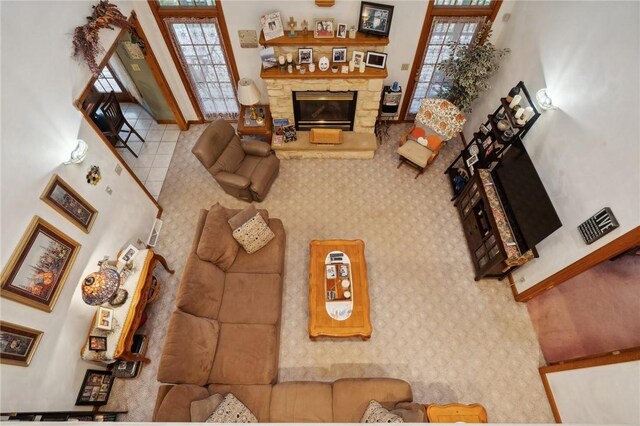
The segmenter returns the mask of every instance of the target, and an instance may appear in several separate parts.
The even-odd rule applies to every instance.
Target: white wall
[[[562,422],[568,424],[640,424],[640,361],[636,361],[556,372],[546,375],[553,394]]]
[[[222,4],[232,47],[240,77],[251,78],[257,83],[262,95],[262,103],[269,103],[266,88],[260,80],[261,62],[259,56],[259,48],[240,48],[238,30],[255,30],[260,33],[260,16],[273,11],[279,11],[284,23],[293,15],[299,26],[305,18],[312,28],[313,18],[332,17],[337,22],[357,26],[357,19],[360,9],[360,0],[339,0],[333,7],[327,8],[318,7],[312,0],[298,1],[265,1],[224,0]],[[408,80],[410,71],[401,71],[401,63],[408,63],[411,67],[426,12],[427,1],[405,1],[399,2],[381,1],[395,6],[391,26],[390,43],[385,50],[388,54],[387,65],[389,75],[384,84],[390,84],[394,81],[398,81],[404,89]],[[187,120],[195,120],[196,118],[181,81],[177,76],[175,67],[149,8],[146,3],[135,2],[135,10],[172,90]]]
[[[5,411],[83,409],[73,406],[86,369],[101,366],[80,361],[79,351],[85,340],[94,309],[83,303],[78,288],[82,277],[96,269],[96,262],[104,255],[114,255],[124,243],[146,237],[158,210],[126,171],[118,177],[113,170],[118,161],[88,125],[72,104],[89,80],[88,68],[71,58],[73,28],[83,23],[92,10],[90,2],[67,1],[45,2],[1,1],[0,6],[1,13],[2,63],[1,181],[1,228],[0,263],[3,269],[34,214],[40,216],[80,243],[81,248],[53,311],[47,313],[4,298],[0,299],[1,316],[2,320],[44,331],[44,336],[29,367],[0,365],[0,410]],[[56,172],[99,211],[91,233],[85,234],[39,199],[46,184]],[[89,156],[81,165],[63,166],[79,136],[89,144]],[[103,178],[97,186],[87,184],[84,177],[90,165],[100,165]],[[101,35],[103,44],[109,47],[115,39],[117,31],[102,30]],[[128,15],[131,9],[130,3],[120,2],[122,12]],[[110,197],[105,191],[107,184],[114,190]]]
[[[638,141],[638,112],[640,108],[639,64],[640,6],[639,2],[569,2],[516,1],[513,5],[511,20],[506,23],[496,44],[513,50],[502,62],[502,67],[493,80],[493,87],[476,102],[464,133],[469,135],[494,111],[502,97],[521,79],[534,97],[538,89],[547,87],[559,110],[544,112],[524,139],[524,143],[564,226],[536,246],[541,256],[513,273],[518,291],[522,292],[640,224],[640,153]],[[580,223],[605,206],[611,207],[620,224],[619,228],[591,245],[585,245],[576,228]]]

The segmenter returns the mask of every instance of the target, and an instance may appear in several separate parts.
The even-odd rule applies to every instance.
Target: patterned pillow
[[[253,253],[265,246],[270,241],[276,236],[268,226],[260,214],[256,213],[254,216],[233,231],[233,236],[249,254]]]
[[[257,423],[257,419],[249,409],[230,392],[217,407],[213,413],[207,418],[206,423]]]
[[[377,401],[371,400],[361,419],[360,423],[402,423],[403,419],[396,415],[391,413],[380,405]]]

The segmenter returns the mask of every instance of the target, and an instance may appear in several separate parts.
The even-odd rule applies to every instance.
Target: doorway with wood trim
[[[117,158],[121,160],[124,167],[154,203],[161,209],[157,201],[168,165],[167,156],[171,156],[180,132],[189,126],[181,112],[134,12],[133,11],[129,20],[130,28],[121,30],[112,46],[108,50],[98,67],[102,71],[97,78],[91,78],[80,96],[74,103]],[[135,130],[127,141],[127,145],[123,145],[100,117],[106,112],[101,109],[108,105],[113,92],[120,114]],[[123,126],[123,130],[128,130],[129,126]],[[159,168],[151,173],[153,167]]]
[[[494,21],[503,0],[429,0],[426,14],[414,60],[411,73],[412,77],[407,84],[407,94],[404,98],[400,116],[409,122],[414,119],[423,98],[430,97],[437,97],[440,89],[445,82],[445,77],[438,69],[438,64],[449,57],[450,53],[448,42],[457,41],[465,44],[470,42],[477,36],[485,21]]]

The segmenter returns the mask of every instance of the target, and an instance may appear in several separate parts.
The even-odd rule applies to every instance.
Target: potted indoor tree
[[[509,49],[497,49],[489,40],[491,33],[491,22],[486,22],[470,43],[464,44],[459,41],[452,41],[447,44],[450,49],[450,56],[439,63],[438,68],[445,76],[445,81],[440,92],[439,97],[449,100],[462,111],[471,113],[471,105],[479,95],[490,87],[489,79],[499,68],[499,60],[508,53]]]

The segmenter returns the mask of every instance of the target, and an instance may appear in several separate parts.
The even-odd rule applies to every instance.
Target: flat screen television
[[[492,172],[497,187],[511,221],[515,220],[517,226],[528,249],[533,249],[536,245],[562,226],[561,222],[532,162],[520,139],[516,139],[511,146],[505,153],[499,163]]]

